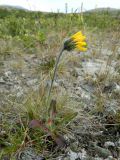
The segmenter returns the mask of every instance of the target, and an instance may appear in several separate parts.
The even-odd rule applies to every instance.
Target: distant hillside
[[[116,13],[120,12],[120,9],[112,8],[94,8],[96,9],[92,9],[86,12],[99,12],[97,13],[102,12],[107,12]]]
[[[23,7],[19,6],[6,5],[0,5],[0,9],[5,9],[10,10],[14,9],[13,10],[15,9],[20,10],[29,10]]]
[[[103,14],[108,14],[112,17],[116,19],[120,19],[120,9],[110,8],[95,8],[97,9],[93,9],[85,12],[87,14],[97,13],[98,15]]]

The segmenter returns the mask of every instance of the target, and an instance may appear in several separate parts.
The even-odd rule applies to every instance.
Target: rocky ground
[[[68,145],[67,149],[65,151],[59,152],[56,157],[50,159],[63,160],[119,160],[120,158],[120,92],[120,55],[119,40],[114,38],[110,40],[106,37],[101,43],[100,39],[93,47],[92,45],[86,54],[80,53],[82,54],[68,53],[77,58],[79,61],[68,61],[66,75],[60,77],[58,76],[54,84],[54,88],[67,93],[74,104],[72,109],[77,112],[77,116],[72,122],[67,125],[69,132],[64,136],[67,141]],[[21,55],[11,55],[11,54],[1,58],[0,67],[0,107],[1,105],[0,114],[1,121],[4,115],[3,110],[8,104],[12,105],[14,100],[14,105],[24,103],[26,95],[30,92],[28,91],[37,92],[43,78],[40,72],[38,74],[38,69],[41,64],[45,62],[37,55],[31,55],[27,54]],[[32,148],[26,148],[18,157],[18,159],[23,160],[41,160],[45,158],[35,154]],[[45,82],[46,87],[49,87],[50,80],[48,78]]]

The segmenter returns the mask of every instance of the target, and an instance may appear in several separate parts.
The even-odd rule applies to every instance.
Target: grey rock
[[[115,144],[113,142],[109,141],[108,141],[106,142],[105,142],[104,146],[107,148],[111,147],[115,147]]]
[[[31,79],[26,82],[28,86],[32,86],[35,85],[38,81],[38,79]]]
[[[107,149],[97,146],[94,142],[91,142],[91,147],[94,147],[92,148],[96,151],[95,152],[99,157],[104,158],[104,159],[109,157],[110,155],[111,157],[111,152]]]
[[[36,154],[33,149],[29,148],[26,149],[20,153],[19,154],[18,156],[17,154],[17,159],[20,160],[45,160],[45,158],[43,156],[39,155]]]
[[[71,149],[68,154],[70,158],[70,160],[75,160],[79,159],[82,160],[86,160],[87,156],[87,154],[85,150],[83,149],[82,148],[81,152],[75,153],[77,152],[73,152]]]

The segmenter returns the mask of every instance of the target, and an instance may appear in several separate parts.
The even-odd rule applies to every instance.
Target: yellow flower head
[[[64,42],[64,48],[69,51],[75,49],[77,49],[79,51],[86,51],[87,50],[86,45],[87,47],[87,44],[85,40],[86,40],[86,38],[82,33],[80,30],[79,32],[78,32],[70,37],[69,39]]]

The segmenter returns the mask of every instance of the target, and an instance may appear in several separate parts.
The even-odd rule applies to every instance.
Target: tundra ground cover
[[[30,12],[15,10],[8,10],[0,9],[0,76],[0,136],[0,159],[4,160],[6,157],[11,160],[16,159],[39,159],[41,156],[47,159],[75,159],[79,158],[84,159],[93,159],[97,158],[106,159],[111,157],[116,158],[120,158],[120,99],[120,46],[120,23],[119,18],[120,12],[114,13],[108,11],[87,13],[83,14],[81,20],[81,14],[63,14]],[[47,111],[46,101],[53,73],[57,54],[65,38],[67,37],[80,30],[87,36],[88,50],[86,53],[75,51],[64,51],[58,66],[56,77],[53,86],[51,96],[51,105],[52,110]],[[38,125],[40,127],[35,129],[29,127],[30,121],[34,122],[34,126]],[[54,130],[54,135],[51,136],[49,132],[46,132],[46,127]],[[51,126],[51,121],[49,121],[49,115],[55,123]],[[63,150],[59,147],[61,146],[66,148]],[[32,121],[34,119],[43,121]],[[56,112],[53,118],[54,111]]]

